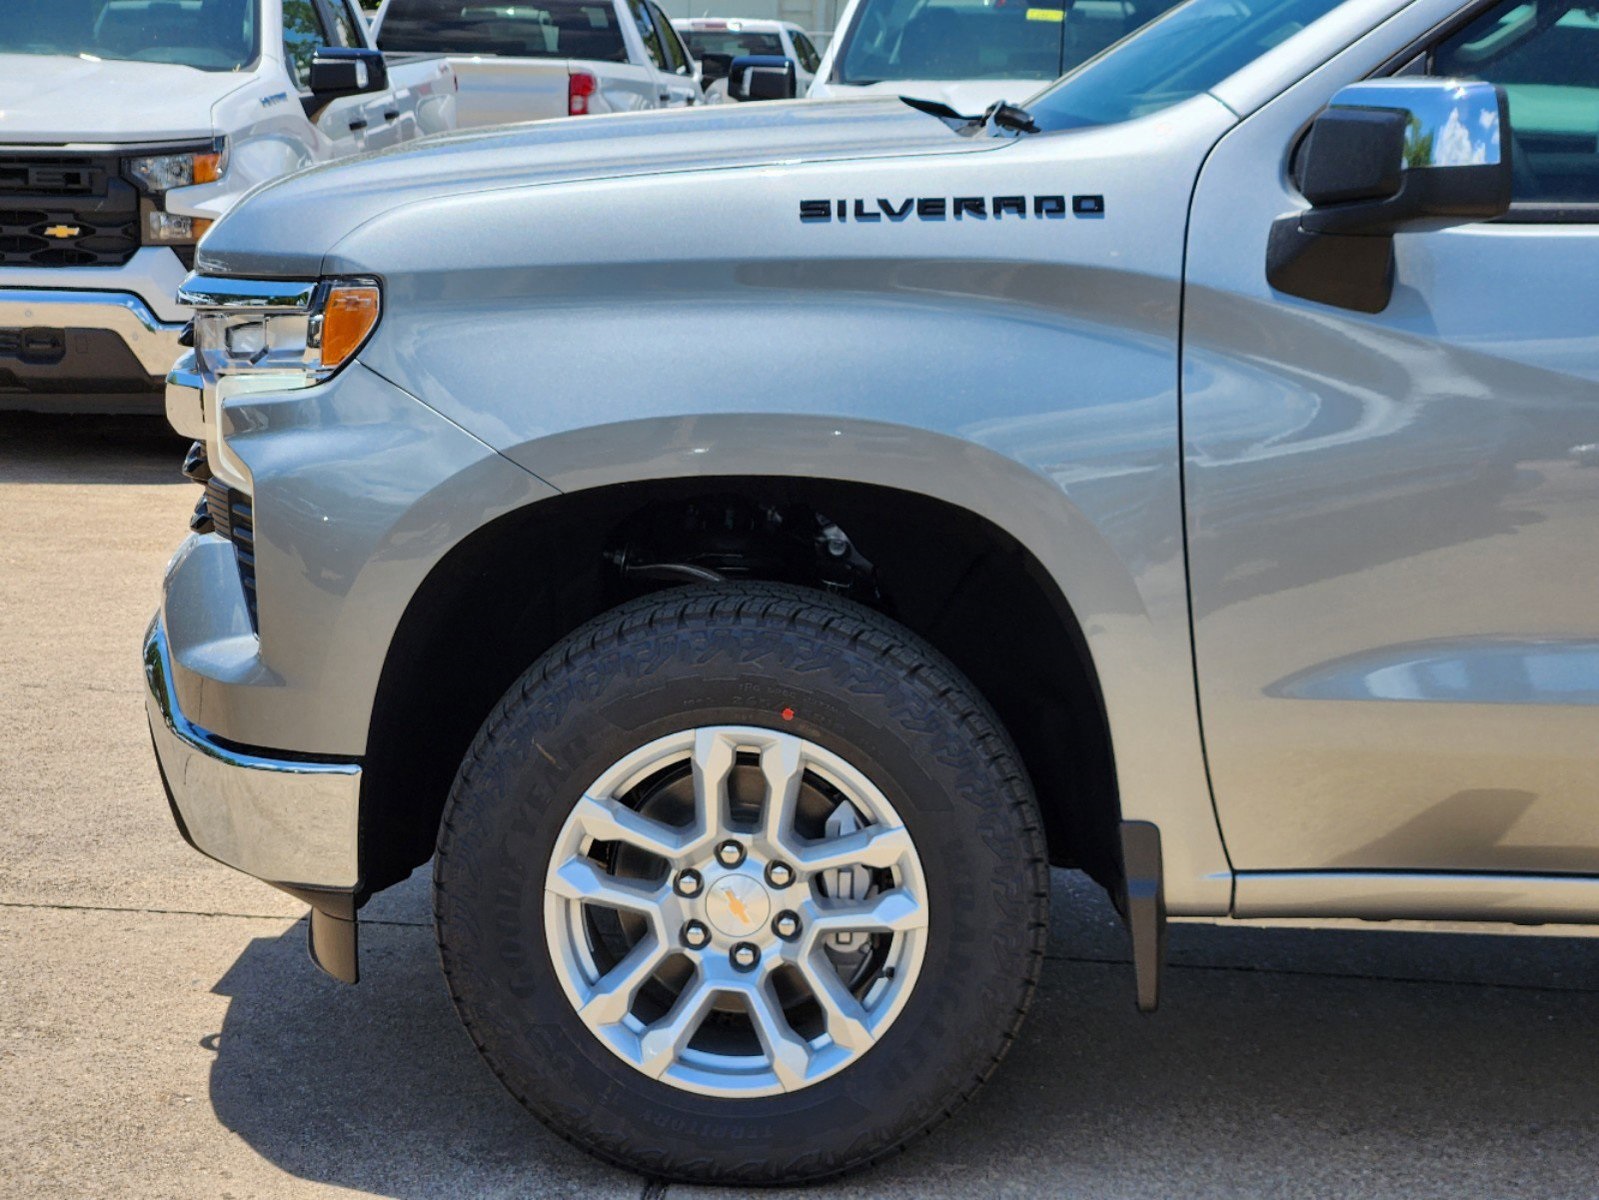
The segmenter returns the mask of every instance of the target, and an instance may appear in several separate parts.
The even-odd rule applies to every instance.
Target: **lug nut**
[[[725,867],[734,868],[741,864],[745,856],[745,851],[737,841],[729,840],[718,845],[715,852],[718,862]]]
[[[701,949],[710,941],[710,932],[706,925],[696,920],[691,920],[684,925],[681,931],[681,940],[688,947],[692,949]]]
[[[759,962],[760,953],[757,947],[750,943],[739,943],[730,950],[730,959],[734,967],[740,970],[750,970]]]
[[[699,872],[692,869],[687,869],[678,874],[674,882],[674,889],[680,896],[691,897],[698,895],[703,886],[703,880]]]
[[[787,888],[794,882],[794,871],[788,864],[775,860],[766,867],[766,878],[769,885],[776,888]]]
[[[774,918],[772,925],[773,932],[779,937],[785,940],[792,940],[800,933],[801,924],[798,915],[791,911],[783,911]]]

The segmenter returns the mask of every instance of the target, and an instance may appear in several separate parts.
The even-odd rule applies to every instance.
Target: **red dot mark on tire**
[[[780,714],[784,721],[792,721],[795,716],[795,710],[790,707],[785,707]]]

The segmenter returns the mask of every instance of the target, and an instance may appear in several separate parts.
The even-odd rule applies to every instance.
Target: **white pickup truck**
[[[385,52],[445,53],[460,82],[459,119],[462,126],[481,126],[562,117],[687,106],[707,102],[698,65],[655,0],[540,0],[536,3],[486,3],[481,0],[385,0],[374,21],[374,37]]]
[[[181,352],[179,341],[189,314],[174,299],[205,230],[253,187],[304,167],[454,127],[455,79],[443,58],[379,55],[354,0],[4,0],[0,32],[0,409],[160,412],[166,374]]]
[[[811,99],[842,99],[904,94],[941,103],[960,113],[978,114],[1000,100],[1018,104],[1172,7],[1173,0],[861,0],[850,0],[807,93]]]

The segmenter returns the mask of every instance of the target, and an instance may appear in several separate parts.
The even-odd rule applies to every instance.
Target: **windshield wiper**
[[[986,114],[982,116],[963,115],[942,102],[905,95],[900,95],[901,101],[915,109],[935,117],[944,122],[953,130],[960,133],[969,133],[980,127],[986,120]]]
[[[983,121],[985,125],[991,123],[998,128],[1017,133],[1037,133],[1041,131],[1031,113],[1023,108],[1000,101],[992,105],[984,114]]]
[[[971,137],[991,126],[1013,133],[1037,133],[1041,131],[1031,114],[1025,109],[1000,101],[992,105],[980,115],[962,115],[945,103],[909,96],[900,96],[901,101],[914,108],[942,120],[955,132]]]

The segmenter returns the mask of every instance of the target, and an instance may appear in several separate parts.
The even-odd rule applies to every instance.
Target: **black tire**
[[[1048,871],[1037,807],[1017,755],[992,712],[954,667],[914,634],[868,609],[818,592],[768,585],[728,585],[676,589],[619,607],[568,636],[522,675],[486,721],[457,776],[442,820],[434,878],[438,937],[447,984],[466,1029],[503,1084],[541,1122],[601,1158],[661,1179],[707,1182],[792,1183],[836,1175],[894,1154],[957,1110],[992,1073],[1019,1028],[1041,968],[1046,936]],[[737,1100],[697,1095],[647,1077],[613,1054],[581,1023],[556,978],[539,913],[542,884],[557,833],[585,787],[630,750],[667,733],[715,723],[785,728],[843,756],[882,788],[911,833],[925,873],[931,923],[920,976],[902,1013],[857,1064],[794,1093]]]

